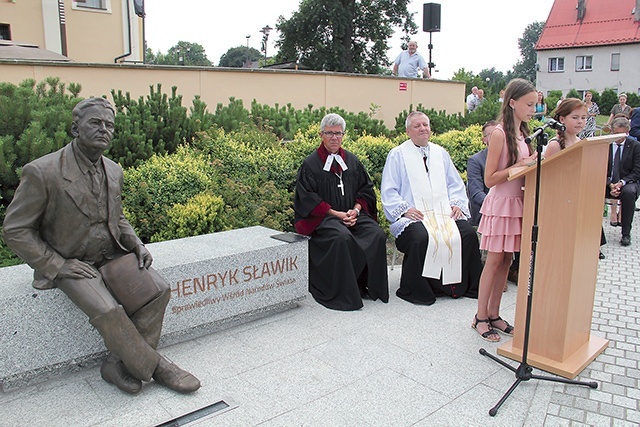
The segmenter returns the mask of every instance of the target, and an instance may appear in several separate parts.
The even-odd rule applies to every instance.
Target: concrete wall
[[[427,108],[446,111],[450,114],[463,113],[465,94],[465,83],[448,81],[412,79],[338,73],[258,69],[232,69],[213,67],[193,67],[105,64],[55,64],[42,62],[16,63],[9,61],[0,61],[0,80],[17,84],[30,77],[38,82],[50,76],[59,77],[64,83],[79,83],[83,86],[80,95],[84,97],[107,95],[111,101],[110,90],[114,89],[129,92],[134,98],[149,95],[149,87],[161,82],[164,93],[171,93],[171,86],[177,86],[179,94],[183,95],[183,105],[189,108],[195,95],[199,95],[212,112],[217,103],[227,104],[230,96],[243,100],[245,107],[249,107],[252,100],[272,106],[291,104],[298,109],[306,108],[311,103],[314,108],[337,106],[351,112],[369,112],[372,104],[380,106],[374,117],[384,121],[389,128],[394,128],[396,116],[411,105],[423,104]]]

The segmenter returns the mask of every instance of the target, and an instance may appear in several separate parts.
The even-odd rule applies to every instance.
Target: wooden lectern
[[[590,334],[597,276],[606,180],[609,144],[624,135],[619,134],[595,137],[580,141],[541,162],[541,172],[538,219],[539,230],[537,245],[527,363],[532,366],[570,379],[574,378],[608,346],[608,340]],[[518,361],[522,361],[529,282],[529,262],[531,254],[531,232],[533,223],[537,169],[535,165],[515,172],[508,180],[525,176],[523,226],[514,337],[498,348],[498,354]]]

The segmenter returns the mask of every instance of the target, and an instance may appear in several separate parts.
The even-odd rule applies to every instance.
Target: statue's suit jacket
[[[55,286],[53,282],[66,259],[83,259],[88,247],[93,244],[90,240],[90,225],[87,198],[93,197],[74,156],[72,144],[68,144],[62,149],[42,157],[24,166],[20,183],[8,208],[3,226],[3,232],[6,243],[27,263],[34,269],[34,279],[33,286],[38,289],[49,289]],[[131,252],[137,245],[142,243],[129,223],[123,216],[121,195],[123,182],[123,173],[119,165],[104,156],[102,158],[107,184],[108,212],[108,228],[114,240],[122,251]]]

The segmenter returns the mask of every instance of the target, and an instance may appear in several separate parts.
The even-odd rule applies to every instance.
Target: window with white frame
[[[576,59],[576,71],[591,71],[592,69],[592,65],[593,57],[591,56],[577,56]]]
[[[73,9],[91,9],[95,10],[104,11],[110,10],[110,4],[111,0],[73,0]]]
[[[620,69],[620,53],[612,53],[611,56],[611,71],[619,71]]]
[[[548,65],[548,71],[551,72],[564,72],[564,57],[552,57],[554,58],[549,58]]]

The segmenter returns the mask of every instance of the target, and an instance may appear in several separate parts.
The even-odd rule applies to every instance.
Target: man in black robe
[[[317,150],[305,159],[298,172],[294,204],[295,216],[294,225],[298,233],[311,236],[309,244],[309,290],[316,301],[328,308],[339,310],[356,310],[363,307],[362,297],[388,302],[388,288],[386,254],[386,235],[377,223],[376,198],[371,181],[362,163],[352,154],[341,147],[346,124],[343,118],[336,114],[327,114],[320,124],[322,142]]]

